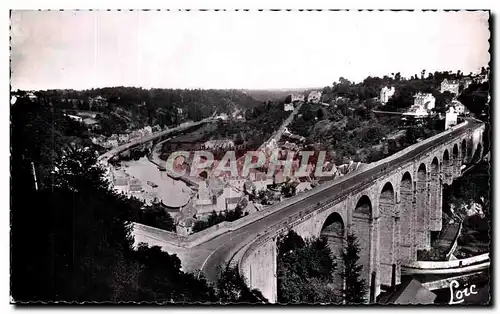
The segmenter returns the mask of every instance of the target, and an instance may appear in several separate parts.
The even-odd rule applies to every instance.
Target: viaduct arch
[[[303,237],[315,234],[328,237],[329,245],[335,252],[342,248],[347,233],[355,233],[360,250],[358,263],[363,266],[361,275],[371,287],[376,297],[385,286],[400,282],[400,266],[417,261],[417,251],[430,249],[431,232],[442,230],[442,185],[450,182],[461,175],[462,164],[468,164],[472,158],[472,151],[480,158],[482,154],[482,132],[484,125],[472,130],[455,137],[447,137],[432,149],[416,156],[409,162],[392,165],[385,160],[380,163],[380,174],[359,183],[359,187],[343,192],[347,186],[343,182],[338,185],[342,187],[330,206],[318,203],[318,210],[309,212],[295,223],[293,229]],[[261,260],[246,259],[245,263],[255,263],[261,267],[266,264]],[[269,293],[270,284],[266,284],[261,287]],[[269,294],[272,300],[276,300],[276,294]],[[265,280],[273,280],[269,273]],[[267,246],[261,244],[259,251]],[[270,236],[269,241],[276,241]],[[255,285],[251,288],[260,288]]]

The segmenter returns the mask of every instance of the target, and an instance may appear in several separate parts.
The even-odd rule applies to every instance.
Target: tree
[[[285,303],[336,303],[340,301],[339,297],[335,292],[331,286],[333,279],[333,275],[336,265],[332,257],[332,253],[328,247],[327,242],[324,238],[305,241],[293,231],[289,231],[288,234],[278,240],[278,301]]]
[[[237,266],[232,266],[228,264],[223,269],[219,269],[219,273],[216,285],[217,297],[220,303],[267,303],[268,301],[263,296],[261,292],[257,289],[250,289],[245,282],[244,277],[240,275]]]
[[[169,213],[166,210],[162,204],[154,204],[150,206],[143,206],[138,212],[135,218],[136,222],[140,223],[157,228],[169,231],[175,231],[175,224],[173,219]]]
[[[97,153],[80,146],[81,139],[67,136],[66,119],[59,110],[53,110],[45,103],[33,104],[21,101],[12,107],[11,213],[11,288],[13,299],[18,302],[40,301],[95,302],[117,301],[216,302],[215,293],[203,278],[199,279],[192,274],[182,272],[180,260],[156,247],[138,246],[137,251],[133,249],[130,223],[142,203],[115,193],[104,178],[104,170],[97,162]]]
[[[345,289],[342,289],[344,299],[347,304],[358,304],[366,302],[367,285],[365,280],[360,277],[363,266],[358,264],[360,248],[355,234],[349,233],[346,239],[346,244],[342,251],[343,268],[341,272],[341,276],[345,283]]]

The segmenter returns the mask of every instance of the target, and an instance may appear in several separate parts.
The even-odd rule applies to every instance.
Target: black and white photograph
[[[223,306],[228,305],[299,305],[364,306],[377,305],[492,306],[492,105],[492,12],[488,10],[427,11],[282,9],[278,10],[222,9],[100,10],[10,10],[10,197],[9,271],[11,304],[114,304]]]

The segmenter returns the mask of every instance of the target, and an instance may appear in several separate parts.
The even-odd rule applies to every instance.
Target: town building
[[[402,114],[403,117],[410,118],[424,118],[429,116],[429,112],[422,107],[420,106],[411,106],[407,111]]]
[[[478,84],[480,84],[488,82],[488,75],[486,74],[481,74],[477,75],[474,79],[474,82]]]
[[[80,123],[83,122],[83,118],[75,115],[66,114],[64,115],[71,119],[75,121],[80,122]]]
[[[458,95],[459,93],[459,85],[460,85],[458,80],[450,80],[444,79],[441,84],[441,87],[440,92],[443,93],[446,91],[447,91],[453,94]]]
[[[395,93],[395,88],[394,86],[389,88],[390,87],[385,86],[381,89],[380,94],[380,101],[382,104],[386,104],[389,100]]]
[[[456,112],[454,107],[450,106],[446,112],[445,119],[445,130],[446,130],[453,126],[457,124],[457,112]]]
[[[206,149],[223,149],[234,148],[235,145],[233,141],[228,139],[223,139],[225,140],[211,140],[207,141],[203,144],[203,148]]]
[[[89,97],[88,100],[89,106],[92,110],[92,107],[105,107],[107,106],[107,102],[106,99],[101,96],[96,96],[98,97]]]
[[[238,121],[244,121],[246,120],[244,116],[242,114],[238,114],[237,116],[236,114],[235,120]]]
[[[453,100],[451,104],[455,109],[455,112],[459,115],[463,115],[465,114],[467,110],[465,106],[459,101],[457,100]]]
[[[27,92],[26,94],[30,101],[34,101],[37,100],[37,96],[33,93],[35,92],[29,91],[31,92]]]
[[[83,118],[83,123],[88,127],[92,129],[96,129],[100,128],[99,122],[94,119],[90,118],[85,118],[84,120]]]
[[[429,117],[430,111],[435,108],[435,98],[432,94],[428,93],[420,93],[420,92],[414,95],[414,103],[407,111],[402,114],[403,118],[415,118],[413,119]]]
[[[464,90],[467,89],[472,82],[472,79],[468,77],[464,78],[463,78],[461,82]]]
[[[118,142],[121,143],[126,143],[130,140],[130,136],[127,134],[119,134],[118,137]]]
[[[191,217],[183,217],[178,220],[176,227],[176,234],[186,236],[192,233],[192,229],[194,225],[195,221],[195,219]]]
[[[131,178],[129,182],[129,192],[139,192],[143,190],[142,186],[142,182],[139,179],[135,178]]]
[[[304,102],[305,100],[305,96],[302,94],[292,94],[291,97],[291,102]]]
[[[308,96],[307,98],[309,103],[318,103],[320,102],[322,93],[319,91],[311,91]]]
[[[228,120],[228,114],[226,113],[222,113],[216,117],[218,119],[224,121]]]
[[[151,135],[153,132],[153,128],[150,126],[146,126],[142,129],[144,130],[144,134],[147,135]]]
[[[435,102],[436,100],[434,96],[433,97],[431,93],[420,93],[420,92],[414,95],[414,105],[412,106],[420,107],[425,110],[431,110],[435,108]]]
[[[293,111],[294,109],[294,107],[293,103],[288,103],[290,104],[285,103],[284,106],[284,111]]]

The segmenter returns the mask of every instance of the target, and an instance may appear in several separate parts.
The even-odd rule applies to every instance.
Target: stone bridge
[[[136,244],[141,242],[160,246],[169,253],[178,255],[185,271],[200,271],[211,281],[216,281],[219,267],[231,263],[238,266],[250,287],[259,289],[271,303],[277,302],[277,247],[276,242],[279,236],[292,229],[304,238],[326,236],[330,247],[337,257],[347,233],[352,231],[357,237],[361,248],[360,262],[363,267],[362,275],[373,289],[372,299],[379,294],[383,285],[390,285],[394,267],[396,283],[400,281],[401,265],[409,264],[416,261],[417,250],[430,249],[430,232],[442,230],[442,185],[448,184],[461,175],[462,166],[482,157],[483,135],[485,125],[473,119],[466,119],[463,123],[409,147],[385,159],[369,164],[359,172],[355,172],[283,201],[257,213],[242,218],[233,222],[225,222],[189,236],[180,236],[161,230],[137,224],[133,232]]]
[[[357,236],[360,248],[360,264],[363,265],[362,276],[373,288],[376,296],[381,292],[381,285],[391,285],[393,264],[396,271],[396,284],[400,283],[401,265],[409,264],[417,260],[417,250],[426,250],[431,248],[430,234],[434,231],[440,231],[442,227],[442,185],[448,184],[461,175],[461,167],[482,155],[482,140],[484,125],[471,121],[467,121],[452,133],[438,135],[430,148],[398,163],[398,156],[392,156],[381,161],[383,172],[352,186],[345,184],[335,191],[331,191],[332,199],[318,204],[309,210],[303,210],[260,234],[237,253],[232,259],[246,279],[250,287],[259,289],[270,302],[276,302],[277,298],[276,258],[277,252],[276,242],[279,236],[292,229],[304,238],[327,237],[329,246],[338,257],[347,233],[352,232]],[[402,153],[403,157],[411,153]]]

